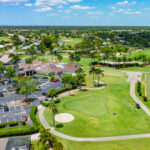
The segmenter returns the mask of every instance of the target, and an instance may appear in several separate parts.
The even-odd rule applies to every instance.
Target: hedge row
[[[33,106],[31,109],[30,113],[30,117],[32,121],[34,126],[38,128],[39,126],[39,122],[37,120],[36,116],[37,110],[37,106]]]
[[[66,87],[56,90],[56,95],[57,95],[70,90],[68,87]],[[42,101],[41,104],[42,105],[45,107],[48,107],[51,102],[51,101],[47,103]],[[57,99],[52,101],[56,104],[60,102],[60,99]],[[72,89],[76,89],[77,87],[78,86],[74,85],[73,84]]]
[[[115,64],[107,64],[107,62],[92,62],[91,65],[101,65],[110,67],[114,67],[114,66],[118,68],[130,67],[134,67],[134,66],[139,67],[143,67],[146,65],[137,63],[132,63],[118,64],[113,65]]]
[[[51,101],[47,103],[42,101],[41,104],[42,106],[46,107],[50,106],[49,105],[52,101]],[[60,99],[55,99],[57,100],[53,100],[54,103],[56,104],[60,102]]]
[[[140,81],[138,81],[137,86],[137,92],[140,97],[143,97],[141,98],[145,101],[147,101],[147,97],[146,96],[142,96],[142,86]]]
[[[66,87],[56,90],[56,95],[57,95],[70,90],[68,87]],[[73,84],[72,89],[76,89],[77,87],[78,86],[74,85]]]
[[[39,129],[34,127],[32,128],[26,127],[28,126],[24,126],[22,127],[18,128],[20,127],[16,127],[8,129],[4,128],[5,129],[0,129],[0,137],[4,137],[15,136],[25,135],[37,133],[39,130]]]
[[[20,124],[24,126],[26,125],[26,122],[24,121],[20,121],[16,122],[12,122],[0,124],[0,128],[3,128],[9,126],[10,127],[14,127],[19,125]]]
[[[16,127],[13,126],[19,125],[17,124],[22,123],[24,126],[25,124],[25,122],[20,122],[8,123],[4,124],[0,124],[1,128],[0,129],[0,137],[16,136],[23,135],[33,134],[39,132],[39,123],[36,118],[37,108],[37,106],[33,106],[30,113],[30,117],[33,123],[33,126],[32,127],[28,126]],[[3,127],[7,127],[8,124],[9,124],[10,127],[14,127],[12,128],[5,128]]]

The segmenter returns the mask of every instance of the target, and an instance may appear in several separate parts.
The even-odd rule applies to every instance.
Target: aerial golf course
[[[56,122],[56,130],[62,133],[75,137],[102,137],[117,136],[148,133],[150,132],[150,119],[148,115],[141,109],[136,109],[134,100],[130,96],[129,92],[130,84],[127,80],[128,76],[124,73],[112,70],[105,69],[104,72],[105,76],[101,77],[101,81],[105,83],[106,87],[103,89],[98,90],[92,89],[84,91],[78,91],[72,95],[61,98],[61,102],[57,104],[57,106],[59,113],[69,113],[74,116],[74,120],[70,122],[66,123],[62,123]],[[72,144],[83,148],[88,149],[87,145],[91,146],[95,145],[96,147],[93,149],[104,147],[106,143],[111,147],[112,142],[98,142],[98,144],[90,143],[86,143],[84,148],[84,143],[67,141],[68,140],[60,140],[67,144],[67,148],[72,145]],[[52,127],[52,119],[51,121],[52,116],[51,111],[47,108],[44,113],[45,118]],[[115,141],[117,147],[121,145],[131,141],[130,139],[126,141]],[[92,87],[92,77],[88,75],[90,78],[87,83],[87,87]],[[134,148],[134,141],[137,141],[136,140],[132,140],[131,144]],[[145,143],[145,139],[140,142]]]

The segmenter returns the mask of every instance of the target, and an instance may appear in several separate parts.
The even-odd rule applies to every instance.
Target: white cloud
[[[138,11],[134,11],[131,9],[116,9],[118,10],[114,10],[113,13],[113,14],[118,13],[129,15],[140,15],[142,13]]]
[[[73,3],[82,2],[82,0],[81,0],[67,0],[70,2],[75,2]]]
[[[38,6],[53,6],[58,5],[67,4],[66,0],[36,0],[36,1],[35,5]]]
[[[112,6],[113,7],[109,7],[114,10],[114,9],[118,9],[117,8]]]
[[[53,9],[50,7],[43,7],[41,8],[35,9],[34,12],[44,12],[51,11]]]
[[[69,10],[64,10],[65,13],[69,13],[73,10],[67,9]]]
[[[0,0],[0,2],[7,3],[16,3],[27,2],[29,0]]]
[[[31,3],[27,3],[23,5],[26,5],[24,6],[30,7],[33,5]]]
[[[60,14],[55,13],[51,13],[46,16],[58,16]]]
[[[124,2],[117,2],[117,4],[115,5],[122,6],[129,6],[137,4],[136,3],[136,1],[131,2],[127,1],[122,1]]]
[[[74,5],[70,7],[72,8],[70,9],[83,10],[92,9],[96,7],[84,6],[78,5]]]
[[[144,10],[148,10],[149,12],[150,8],[144,8]]]
[[[104,14],[104,12],[98,11],[96,12],[89,12],[86,14],[91,15],[99,15]]]
[[[134,12],[128,11],[124,12],[124,14],[130,15],[135,15],[133,14],[137,15],[140,15],[142,13],[138,11],[132,11]]]
[[[56,7],[60,9],[64,7],[61,5],[60,6]]]

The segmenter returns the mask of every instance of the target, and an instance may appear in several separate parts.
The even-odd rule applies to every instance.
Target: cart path
[[[46,107],[40,106],[39,113],[39,118],[41,122],[46,129],[50,129],[50,132],[55,135],[64,139],[75,141],[85,141],[83,142],[87,141],[91,142],[98,141],[110,141],[123,140],[139,138],[146,138],[150,137],[150,133],[142,134],[129,135],[121,136],[106,137],[94,138],[75,137],[64,134],[57,131],[52,127],[51,128],[45,119],[43,115],[45,108]],[[139,103],[141,107],[145,112],[147,114],[150,116],[150,111],[138,98],[135,94],[135,86],[136,82],[137,82],[141,80],[141,73],[139,72],[126,72],[128,75],[128,80],[126,81],[130,82],[130,94],[133,99],[136,103]],[[65,91],[65,93],[60,96],[66,96],[68,92],[66,93]]]
[[[139,72],[128,72],[126,73],[130,76],[128,76],[128,80],[126,81],[130,82],[130,94],[133,100],[140,105],[143,110],[144,110],[146,114],[150,116],[150,111],[143,103],[136,95],[135,92],[136,89],[135,88],[136,83],[139,81],[141,81],[141,75],[143,75]]]

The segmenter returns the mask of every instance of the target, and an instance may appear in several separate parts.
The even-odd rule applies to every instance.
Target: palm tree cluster
[[[93,86],[97,85],[95,83],[95,74],[98,78],[98,87],[100,84],[100,75],[104,76],[104,73],[102,72],[104,72],[101,68],[93,66],[92,65],[89,71],[90,72],[88,73],[93,75]]]

